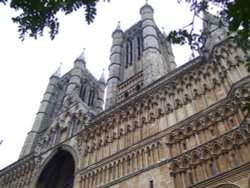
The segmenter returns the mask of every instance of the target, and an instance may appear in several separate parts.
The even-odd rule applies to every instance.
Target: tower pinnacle
[[[81,69],[84,69],[86,65],[85,54],[85,50],[87,49],[83,48],[83,50],[80,55],[76,58],[75,62],[74,62],[76,67],[81,67]]]
[[[228,32],[228,28],[227,24],[223,22],[221,23],[220,19],[214,15],[206,11],[203,11],[203,30],[205,30],[208,34],[206,39],[202,48],[203,54],[204,55],[207,57],[208,57],[212,50],[214,45],[217,44],[222,41],[229,37],[227,34]]]
[[[166,31],[165,33],[165,29],[166,28],[162,27],[162,32],[165,37],[167,36]]]
[[[60,63],[59,67],[57,69],[53,74],[52,76],[59,77],[61,76],[61,69],[62,63]]]
[[[104,73],[105,69],[102,69],[102,73],[100,78],[99,81],[100,82],[105,84],[105,82],[106,82]]]
[[[121,30],[120,23],[120,22],[119,20],[116,28],[116,30]]]
[[[79,56],[78,59],[85,61],[85,50],[87,49],[83,48],[83,50]]]

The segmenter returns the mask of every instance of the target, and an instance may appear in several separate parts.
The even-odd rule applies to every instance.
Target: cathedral
[[[109,69],[109,76],[106,81],[103,75],[97,80],[86,67],[86,60],[83,52],[74,62],[73,68],[61,77],[59,69],[51,76],[31,130],[27,136],[18,160],[0,171],[0,188],[7,188],[155,188],[250,188],[250,118],[243,109],[246,98],[250,96],[250,76],[245,67],[247,55],[231,37],[227,36],[226,28],[215,28],[217,19],[209,13],[204,13],[204,29],[210,30],[210,34],[200,50],[199,56],[177,68],[171,45],[166,38],[166,34],[157,27],[154,20],[154,10],[147,2],[140,10],[141,19],[124,32],[118,25],[112,34],[112,42]]]

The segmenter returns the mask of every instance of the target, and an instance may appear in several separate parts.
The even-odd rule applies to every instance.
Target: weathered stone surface
[[[172,58],[170,54],[161,54],[157,49],[158,43],[151,43],[155,48],[149,48],[142,53],[141,60],[136,60],[139,54],[132,53],[132,64],[128,63],[126,68],[126,59],[120,58],[119,52],[126,58],[126,51],[120,46],[130,44],[123,36],[135,36],[134,46],[141,33],[133,32],[142,26],[143,22],[139,22],[124,33],[120,30],[113,32],[113,46],[111,52],[110,78],[108,82],[108,95],[106,100],[109,108],[98,114],[96,108],[101,106],[104,87],[98,83],[86,69],[74,71],[81,75],[72,75],[71,71],[58,80],[51,80],[38,113],[32,130],[27,137],[20,159],[16,162],[0,171],[0,187],[7,188],[13,187],[38,188],[52,187],[56,185],[78,188],[126,188],[133,187],[182,188],[186,187],[207,188],[249,188],[250,160],[250,117],[242,111],[245,99],[250,96],[250,76],[245,67],[246,60],[242,51],[231,39],[227,39],[218,44],[214,43],[207,59],[202,56],[195,59],[176,69],[172,61],[164,61]],[[141,10],[143,17],[152,19],[153,8],[146,4]],[[90,100],[93,95],[91,88],[95,88],[99,97],[94,96],[92,105]],[[45,122],[46,114],[51,118]],[[155,28],[158,37],[162,37]],[[163,65],[166,69],[158,70]],[[67,158],[66,162],[62,163],[63,158]],[[49,174],[49,178],[45,178],[45,174]],[[73,81],[72,89],[69,83]],[[124,96],[127,91],[129,96]],[[71,91],[64,93],[59,91]]]

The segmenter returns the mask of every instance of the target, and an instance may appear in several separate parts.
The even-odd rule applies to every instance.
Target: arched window
[[[153,180],[151,180],[149,181],[150,187],[150,188],[154,188],[154,184]]]
[[[127,42],[126,45],[126,63],[125,68],[128,68],[129,58],[129,46]]]
[[[132,65],[133,59],[133,44],[131,40],[129,43],[129,51],[130,55],[129,53],[130,59],[130,67]]]
[[[185,140],[182,142],[183,148],[184,149],[182,150],[187,151],[188,148],[187,147]]]
[[[94,104],[95,92],[94,90],[90,90],[89,95],[88,102],[88,106],[92,106]]]
[[[140,60],[141,58],[141,39],[140,35],[138,36],[137,37],[137,59]]]
[[[84,85],[83,83],[81,86],[79,95],[83,102],[84,101],[85,101],[86,87],[85,83]]]

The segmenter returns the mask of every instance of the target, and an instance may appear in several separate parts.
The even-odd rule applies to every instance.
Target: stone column
[[[139,158],[139,165],[140,163],[139,168],[142,169],[144,167],[143,162],[143,154],[142,151],[139,155],[138,160]]]
[[[137,171],[138,169],[139,171],[139,159],[138,161],[139,156],[137,152],[134,157],[134,167],[133,172]]]
[[[199,146],[200,145],[200,141],[198,136],[196,131],[195,134],[196,146]]]
[[[181,175],[183,187],[186,187],[185,177],[183,172],[181,172]]]
[[[114,180],[119,178],[119,163],[115,164],[115,171]]]
[[[157,145],[154,149],[154,163],[158,163],[156,162],[160,161],[159,152],[159,145]]]
[[[144,154],[144,157],[145,161],[144,159],[145,164],[145,168],[148,167],[149,163],[148,165],[148,155],[147,150]]]
[[[208,177],[205,165],[206,164],[202,163],[202,167],[205,178],[206,180]]]

